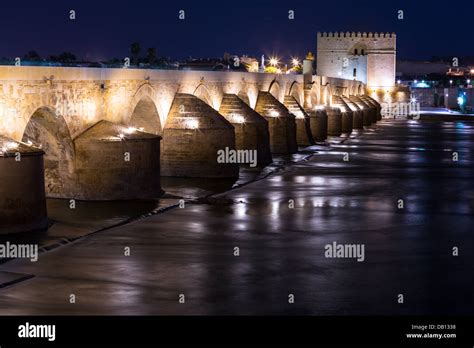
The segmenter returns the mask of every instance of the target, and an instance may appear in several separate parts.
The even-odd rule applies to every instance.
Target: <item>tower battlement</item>
[[[377,33],[368,32],[370,33],[364,32],[363,33],[359,32],[355,33],[355,32],[319,32],[317,33],[318,37],[329,37],[350,38],[396,38],[396,34],[394,33],[390,33],[386,32],[386,33],[381,32],[381,33],[375,32]]]

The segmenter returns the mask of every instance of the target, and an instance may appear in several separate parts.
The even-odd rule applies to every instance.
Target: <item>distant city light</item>
[[[452,86],[453,81],[454,80],[450,80],[449,82]]]
[[[467,84],[470,84],[471,82],[471,80],[469,78],[467,81]]]
[[[400,84],[402,82],[399,80],[397,80],[397,84]]]
[[[277,66],[279,64],[279,60],[275,57],[271,57],[269,61],[270,63],[270,65],[275,66]]]
[[[423,81],[414,84],[415,87],[420,88],[429,88],[430,86],[429,84],[424,81],[426,80],[421,80]]]
[[[418,83],[418,80],[415,79],[414,82],[415,84]]]
[[[300,63],[298,59],[294,58],[293,57],[292,62],[293,66],[295,67],[299,65]]]
[[[465,102],[463,97],[458,97],[457,100],[458,103],[461,107],[464,103]]]
[[[412,99],[411,97],[411,102],[414,103],[418,100],[414,97]]]

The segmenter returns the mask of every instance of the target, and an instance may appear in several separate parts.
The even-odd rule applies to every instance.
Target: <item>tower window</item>
[[[356,77],[357,75],[357,70],[355,67],[353,70],[353,77]]]
[[[364,55],[364,49],[361,49],[361,54]]]
[[[358,49],[354,49],[354,55],[358,55]]]

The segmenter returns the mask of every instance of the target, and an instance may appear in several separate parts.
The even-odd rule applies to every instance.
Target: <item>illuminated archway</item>
[[[205,85],[201,83],[196,88],[193,93],[193,95],[197,97],[203,101],[210,106],[214,108],[214,104],[213,104],[211,96],[209,90]]]
[[[250,102],[249,98],[248,93],[247,94],[244,90],[240,90],[238,94],[238,97],[248,105],[250,106]]]
[[[27,124],[23,134],[22,141],[26,143],[30,143],[38,147],[42,148],[45,153],[44,157],[46,194],[50,197],[63,198],[67,197],[74,172],[74,160],[75,154],[74,147],[66,121],[52,109],[47,107],[39,107],[31,116]]]
[[[136,128],[143,128],[144,131],[155,134],[161,135],[163,127],[162,128],[163,121],[161,109],[156,102],[156,92],[152,86],[148,84],[144,84],[139,87],[137,91],[132,98],[129,104],[126,118],[124,123]]]
[[[324,88],[323,97],[323,101],[324,105],[331,105],[332,103],[332,99],[333,91],[331,85],[328,83]]]
[[[279,99],[280,89],[280,85],[276,79],[274,79],[270,84],[268,90],[278,101]]]
[[[302,101],[302,97],[303,99],[300,83],[299,85],[297,81],[293,81],[289,89],[288,95],[289,95],[295,98],[297,102],[301,105],[303,105]]]
[[[149,97],[145,96],[137,103],[133,111],[129,121],[129,125],[138,129],[143,129],[145,132],[162,135],[162,127],[159,115],[155,104],[153,100]]]

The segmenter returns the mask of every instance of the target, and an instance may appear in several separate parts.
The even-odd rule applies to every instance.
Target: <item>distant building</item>
[[[318,33],[317,38],[317,75],[324,76],[357,80],[366,83],[371,89],[380,89],[395,86],[396,58],[396,35],[393,33],[348,33]]]
[[[256,58],[252,57],[247,57],[249,56],[245,55],[241,57],[240,56],[240,61],[246,68],[248,72],[259,72],[259,62]]]

